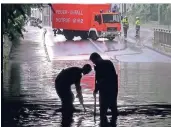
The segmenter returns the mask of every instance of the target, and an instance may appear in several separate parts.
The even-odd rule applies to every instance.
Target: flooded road
[[[83,60],[74,58],[74,60],[61,60],[56,56],[68,56],[66,52],[60,55],[58,51],[52,49],[59,46],[48,46],[48,52],[50,49],[56,54],[51,57],[51,62],[47,61],[40,35],[40,38],[33,42],[27,39],[18,46],[13,49],[8,70],[3,75],[3,102],[2,107],[3,123],[4,127],[28,127],[32,126],[39,127],[65,127],[71,125],[71,127],[99,127],[99,107],[97,102],[97,113],[96,124],[93,117],[94,99],[92,94],[94,86],[94,81],[93,72],[83,78],[81,83],[83,91],[83,95],[87,111],[85,114],[82,107],[76,98],[74,104],[76,108],[81,110],[81,112],[75,112],[71,118],[65,118],[61,113],[56,111],[61,105],[59,98],[56,93],[54,86],[54,81],[59,72],[64,68],[74,66],[78,66],[80,67],[87,63],[91,62],[85,59]],[[153,61],[147,62],[133,62],[126,60],[122,62],[123,57],[122,57],[120,62],[113,60],[116,70],[119,76],[119,88],[118,105],[119,115],[117,119],[117,127],[167,127],[171,126],[171,87],[170,83],[171,79],[171,70],[169,62],[156,62],[155,58],[150,56],[149,60],[153,59]],[[91,51],[97,51],[97,49],[92,47],[88,44],[84,43],[87,48],[78,51],[77,55],[85,53],[89,54],[88,48]],[[74,50],[77,50],[79,46],[70,44],[70,48],[74,47]],[[76,96],[76,92],[73,85],[73,91]],[[39,36],[37,30],[31,32],[34,32]],[[69,51],[75,55],[76,51]],[[130,59],[134,59],[133,55]],[[109,117],[111,116],[109,110]]]

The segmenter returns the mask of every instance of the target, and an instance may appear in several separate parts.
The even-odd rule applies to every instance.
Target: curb
[[[88,39],[89,41],[102,53],[106,54],[108,56],[110,56],[108,57],[112,60],[116,60],[118,62],[120,61],[116,59],[116,56],[112,57],[107,54],[107,52],[106,52],[103,50],[98,46],[97,47],[97,43],[96,45],[89,37]]]
[[[101,53],[105,53],[104,49],[103,51],[98,45],[97,47],[97,43],[96,45],[90,38],[87,39],[98,49]]]
[[[160,51],[158,51],[158,50],[146,45],[143,45],[149,49],[154,51],[160,54],[168,57],[171,58],[171,55],[166,54]]]
[[[171,55],[167,54],[154,48],[146,45],[144,43],[143,46],[160,54],[168,57],[171,58]],[[152,28],[150,29],[148,29],[145,27],[145,29],[146,31],[151,31],[152,30],[152,32],[155,27]],[[130,43],[133,43],[133,39],[129,39],[129,41]],[[130,40],[132,40],[130,41]],[[131,42],[132,41],[132,42]]]
[[[171,58],[171,55],[166,54],[156,49],[151,47],[144,44],[143,45],[143,46],[158,53],[160,54],[168,57]],[[129,41],[127,42],[134,44],[135,44],[132,40],[134,39],[129,39]]]
[[[45,52],[45,53],[47,57],[48,62],[51,62],[47,49],[45,41],[46,33],[47,33],[47,29],[45,28],[44,27],[43,36],[43,41]]]
[[[111,60],[116,60],[118,62],[122,62],[118,60],[117,57],[118,56],[123,56],[121,55],[115,55],[112,57],[107,54],[108,53],[111,51],[119,51],[119,50],[115,50],[105,51],[103,50],[96,44],[90,39],[89,39],[92,44],[101,52],[106,54],[107,55],[108,55]],[[135,44],[135,43],[131,41],[134,39],[130,39],[126,40],[128,45],[129,42],[131,44]],[[143,52],[137,52],[139,53],[125,54],[123,55],[129,55],[140,54]],[[126,46],[125,48],[121,49],[120,50],[124,50],[128,47]],[[142,46],[147,47],[145,45]]]
[[[143,46],[158,53],[160,54],[168,57],[171,58],[171,55],[166,54],[156,49],[151,47],[144,44],[143,45]],[[129,41],[129,43],[136,44],[132,41],[130,41],[131,40],[133,39],[129,39]]]

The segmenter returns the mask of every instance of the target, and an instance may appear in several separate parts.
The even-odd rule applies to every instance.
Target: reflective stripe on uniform
[[[122,21],[123,24],[125,25],[129,25],[128,21],[124,18]]]
[[[136,20],[136,23],[135,24],[139,26],[140,26],[140,20]]]

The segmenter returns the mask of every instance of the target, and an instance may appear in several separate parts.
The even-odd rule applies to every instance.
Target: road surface
[[[145,47],[140,47],[130,42],[119,42],[116,37],[115,42],[109,42],[104,39],[100,39],[96,41],[88,40],[81,40],[75,37],[75,41],[65,41],[64,37],[60,35],[54,38],[49,29],[43,42],[42,40],[43,36],[43,31],[36,28],[28,27],[28,32],[24,34],[26,39],[20,42],[22,43],[12,49],[11,59],[8,70],[4,73],[3,92],[3,122],[4,126],[31,126],[46,127],[61,126],[62,120],[65,123],[69,124],[73,127],[83,127],[98,126],[99,122],[99,110],[97,110],[97,123],[95,124],[93,120],[93,108],[94,101],[92,93],[94,86],[94,72],[92,72],[88,75],[83,77],[82,81],[83,95],[87,111],[85,114],[82,112],[74,113],[71,123],[66,123],[69,122],[61,118],[61,113],[55,110],[62,106],[56,92],[54,86],[54,81],[58,73],[64,68],[74,66],[78,66],[80,67],[87,63],[93,64],[88,59],[90,54],[93,52],[97,52],[101,54],[103,58],[112,59],[119,77],[119,88],[118,105],[119,115],[117,121],[117,127],[126,127],[131,126],[136,127],[141,126],[148,127],[146,126],[166,127],[171,126],[171,94],[170,90],[171,88],[170,81],[171,77],[170,75],[171,71],[170,64],[171,60],[170,58],[160,54]],[[76,108],[83,110],[77,99],[73,102]],[[73,86],[74,95],[76,93]]]

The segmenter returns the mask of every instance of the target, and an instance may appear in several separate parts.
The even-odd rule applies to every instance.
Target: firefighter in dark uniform
[[[124,33],[124,37],[127,38],[127,33],[129,26],[128,17],[126,16],[122,19],[123,29]]]
[[[97,53],[93,53],[90,55],[90,59],[95,65],[94,70],[95,68],[95,77],[96,81],[95,85],[95,89],[93,93],[94,97],[96,95],[99,90],[99,97],[100,111],[100,115],[101,125],[104,126],[105,126],[106,123],[108,123],[106,115],[107,115],[107,112],[108,108],[111,109],[112,113],[112,119],[111,124],[115,125],[116,119],[118,114],[117,109],[117,104],[118,86],[118,80],[116,72],[113,64],[110,60],[106,60],[102,59],[100,55]]]
[[[139,34],[140,30],[140,21],[139,17],[136,17],[136,23],[135,21],[136,29],[136,33],[135,37],[138,37],[140,33]]]
[[[82,75],[88,74],[92,69],[91,70],[91,65],[87,64],[82,67],[83,68],[76,67],[72,67],[62,70],[57,77],[55,81],[55,86],[57,93],[60,98],[62,102],[62,111],[75,111],[75,109],[73,105],[74,97],[74,95],[71,90],[71,85],[74,84],[75,84],[76,89],[77,93],[77,97],[78,97],[81,104],[83,104],[83,98],[80,83],[80,81],[82,77]]]

